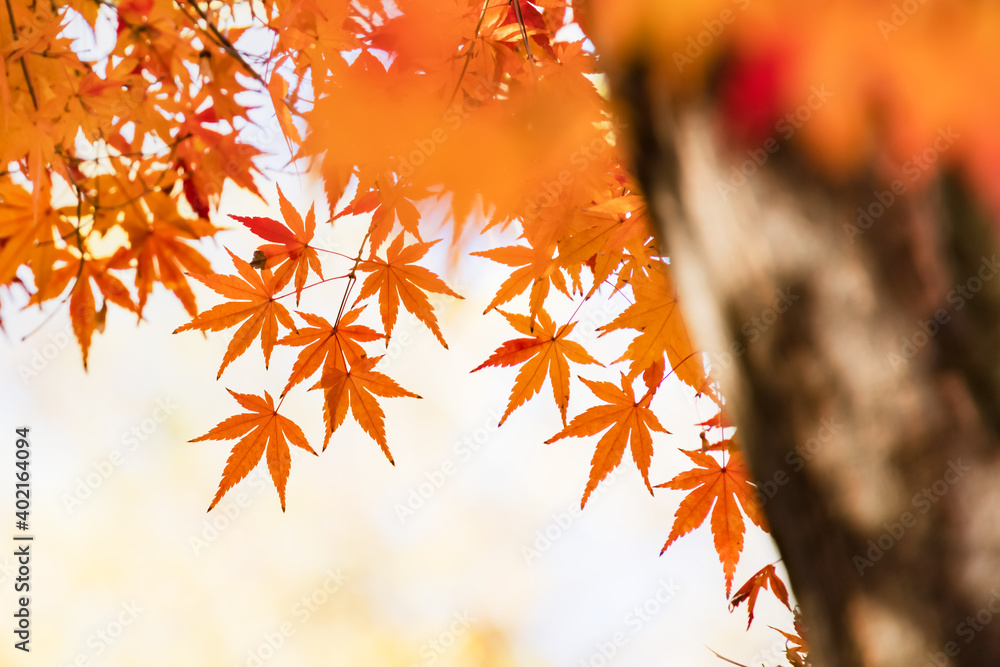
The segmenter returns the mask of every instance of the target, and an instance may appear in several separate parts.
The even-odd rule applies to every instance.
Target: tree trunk
[[[713,129],[710,112],[694,103],[677,103],[640,68],[611,76],[632,130],[635,165],[675,270],[682,308],[723,389],[806,625],[812,664],[822,667],[1000,666],[1000,363],[1000,284],[996,224],[971,202],[957,178],[943,177],[930,187],[905,191],[860,175],[849,185],[831,186],[794,156],[794,146],[783,145],[741,185],[731,174],[749,155],[726,148]]]

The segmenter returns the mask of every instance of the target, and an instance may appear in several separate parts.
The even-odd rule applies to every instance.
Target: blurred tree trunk
[[[714,130],[709,109],[697,103],[677,103],[647,75],[641,63],[628,71],[611,72],[613,87],[630,123],[634,162],[675,272],[683,310],[727,397],[775,539],[803,613],[813,664],[819,667],[921,667],[925,665],[1000,666],[1000,363],[1000,261],[995,224],[967,197],[957,178],[943,178],[922,191],[893,192],[890,185],[859,176],[850,185],[825,183],[785,144],[756,163],[746,149],[726,148]],[[749,159],[745,184],[732,171]]]

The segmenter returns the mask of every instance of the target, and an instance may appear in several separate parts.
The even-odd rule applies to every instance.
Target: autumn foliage
[[[292,367],[279,369],[278,391],[228,389],[242,410],[193,440],[235,441],[210,508],[264,458],[284,510],[292,447],[323,450],[350,417],[393,462],[384,413],[393,398],[419,399],[419,387],[404,388],[378,368],[403,309],[417,318],[446,349],[449,336],[434,311],[438,298],[463,298],[426,264],[428,253],[443,239],[458,257],[484,232],[503,231],[511,243],[470,253],[506,268],[483,315],[510,329],[510,337],[473,370],[513,383],[501,423],[538,394],[551,395],[564,427],[543,442],[582,437],[594,451],[580,506],[628,453],[647,486],[684,492],[664,549],[708,519],[729,596],[749,521],[764,531],[767,526],[732,429],[720,414],[702,424],[702,442],[672,442],[653,402],[666,377],[674,376],[723,410],[724,402],[681,316],[669,263],[656,242],[644,200],[628,170],[625,127],[612,108],[596,51],[625,63],[632,49],[654,49],[661,58],[661,82],[683,98],[703,93],[716,80],[722,131],[752,149],[776,136],[835,180],[873,163],[887,181],[904,173],[905,161],[932,144],[941,127],[952,122],[961,140],[940,159],[961,168],[993,204],[1000,187],[1000,133],[995,128],[1000,92],[975,88],[976,77],[997,62],[964,58],[999,41],[1000,18],[981,5],[930,5],[913,30],[865,31],[891,12],[883,2],[802,8],[775,0],[750,3],[596,2],[584,12],[563,0],[412,0],[124,1],[75,0],[47,5],[8,0],[0,22],[0,119],[5,137],[0,146],[0,282],[9,294],[0,315],[9,322],[12,297],[51,312],[66,301],[85,367],[95,334],[125,313],[141,321],[151,293],[170,291],[192,317],[175,332],[197,330],[228,337],[217,377],[258,341],[266,367],[276,345],[299,349]],[[559,321],[549,314],[619,294],[631,304],[600,331],[628,334],[616,357],[599,360],[574,339],[575,316]],[[276,135],[302,180],[320,181],[326,198],[302,212],[267,181],[260,145]],[[311,447],[299,425],[279,413],[284,402],[309,389],[323,393],[324,447]],[[198,249],[210,237],[225,245],[235,230],[256,236],[258,248],[249,258],[230,253],[233,268],[211,266]],[[784,137],[774,129],[822,83],[834,91],[813,122]],[[661,484],[648,479],[654,446],[677,445],[695,466]],[[361,217],[368,228],[360,247],[346,255],[319,244],[316,233]],[[758,592],[767,587],[787,606],[788,592],[769,564],[732,595],[733,606],[746,601],[751,622]],[[226,187],[251,192],[261,204],[219,211]],[[947,19],[955,30],[935,33],[930,56],[916,49],[934,17]],[[839,56],[844,34],[860,39],[863,62]],[[214,306],[196,305],[192,279],[216,292]],[[947,80],[950,93],[928,111],[927,89]],[[689,40],[704,24],[714,37],[692,53]],[[569,399],[591,392],[599,404],[579,412]],[[957,115],[973,95],[985,96],[974,114]],[[263,214],[267,201],[277,204],[280,220]]]

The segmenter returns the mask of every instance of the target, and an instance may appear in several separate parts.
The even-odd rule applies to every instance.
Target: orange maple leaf
[[[279,125],[286,138],[286,142],[291,152],[291,143],[301,144],[302,140],[298,130],[293,121],[290,105],[285,102],[289,86],[287,81],[278,73],[281,66],[289,56],[285,56],[276,62],[272,69],[272,74],[268,83],[268,89]]]
[[[634,375],[658,362],[662,362],[664,353],[678,378],[700,392],[715,396],[709,385],[701,355],[694,348],[677,301],[667,265],[657,261],[649,268],[649,280],[640,281],[633,285],[635,302],[610,323],[602,327],[602,335],[614,330],[632,328],[640,332],[628,347],[625,353],[618,361],[631,360],[630,373]]]
[[[230,215],[230,217],[242,223],[256,235],[273,243],[260,246],[255,252],[251,266],[256,269],[272,269],[290,261],[288,271],[295,273],[296,304],[298,302],[310,268],[321,278],[323,277],[318,254],[309,244],[315,233],[315,218],[314,207],[310,207],[305,221],[285,197],[278,186],[279,206],[288,227],[271,218]]]
[[[681,503],[675,514],[675,520],[669,537],[662,550],[661,554],[678,538],[688,533],[702,524],[712,510],[711,526],[716,550],[724,569],[727,597],[730,592],[736,565],[743,547],[745,526],[742,515],[746,514],[756,525],[766,531],[766,524],[757,500],[755,487],[749,482],[742,454],[732,450],[727,465],[721,466],[712,455],[695,450],[680,450],[700,467],[680,473],[671,480],[656,487],[680,490],[693,489]]]
[[[705,429],[718,428],[729,428],[734,426],[734,424],[731,420],[728,410],[726,412],[720,408],[719,412],[715,415],[707,420],[700,422],[694,425],[704,427]]]
[[[29,192],[19,185],[2,179],[0,183],[0,284],[7,284],[15,280],[18,267],[30,261],[38,290],[44,290],[52,268],[54,247],[52,242],[53,230],[58,234],[61,227],[61,215],[50,205],[51,189],[47,181],[37,186],[34,192]],[[45,203],[39,212],[35,207],[40,200]]]
[[[89,349],[95,329],[102,330],[107,311],[107,302],[111,302],[133,312],[138,310],[127,289],[115,276],[108,272],[109,258],[91,260],[83,259],[64,248],[56,250],[57,258],[64,260],[65,264],[53,269],[45,291],[39,290],[28,302],[37,304],[46,298],[45,294],[58,295],[72,282],[69,304],[69,309],[72,327],[81,349],[84,369],[88,368]],[[105,300],[101,309],[97,309],[94,293],[90,284],[92,279]]]
[[[379,205],[374,211],[372,217],[370,238],[371,246],[374,252],[387,240],[397,217],[403,229],[419,240],[421,240],[418,226],[420,215],[411,200],[420,196],[412,186],[404,186],[398,183],[394,184],[381,177],[377,179]]]
[[[550,44],[550,31],[540,11],[532,4],[526,0],[518,0],[516,9],[513,2],[507,3],[500,3],[490,8],[500,13],[503,17],[495,28],[488,24],[483,31],[483,36],[498,42],[510,43],[512,47],[516,46],[522,39],[526,35],[554,59],[556,55]]]
[[[279,495],[282,510],[285,511],[285,489],[291,465],[289,442],[316,455],[315,451],[310,447],[301,429],[289,419],[277,414],[272,397],[266,391],[263,398],[255,395],[238,393],[227,389],[240,405],[249,411],[225,419],[205,434],[189,442],[240,439],[233,448],[225,466],[219,488],[208,510],[211,511],[228,490],[245,477],[258,463],[266,450],[268,468]]]
[[[592,381],[580,378],[597,397],[608,404],[590,408],[573,419],[568,426],[547,441],[546,445],[565,437],[580,437],[593,435],[611,427],[600,439],[591,462],[592,467],[589,480],[581,501],[581,509],[597,484],[620,464],[625,448],[629,444],[633,459],[642,475],[648,489],[653,493],[647,475],[653,451],[651,430],[669,434],[649,407],[653,393],[649,392],[637,401],[632,388],[632,379],[621,373],[621,389],[609,382]]]
[[[569,393],[569,361],[584,364],[601,364],[591,357],[583,346],[567,339],[576,323],[565,324],[557,331],[554,323],[545,310],[539,311],[537,324],[533,328],[529,316],[508,313],[498,309],[516,331],[532,337],[509,340],[504,343],[484,362],[471,372],[490,366],[511,366],[522,364],[510,396],[508,406],[498,425],[502,425],[506,419],[514,410],[540,391],[546,375],[550,378],[554,397],[565,427]]]
[[[421,397],[400,387],[393,379],[373,369],[383,355],[361,359],[349,368],[336,367],[325,373],[313,389],[323,387],[325,396],[324,415],[327,429],[324,444],[325,449],[333,432],[343,424],[349,406],[354,418],[366,433],[376,441],[389,461],[394,465],[394,460],[387,445],[383,412],[375,396],[388,397]]]
[[[244,353],[259,334],[266,367],[278,334],[278,322],[293,331],[296,327],[287,309],[275,300],[274,294],[281,286],[282,278],[265,269],[259,274],[247,263],[226,249],[241,277],[230,275],[196,275],[192,276],[221,295],[234,300],[216,306],[198,315],[190,322],[176,329],[173,333],[194,329],[217,331],[243,323],[235,333],[229,345],[217,375],[218,380],[228,364]]]
[[[805,631],[798,608],[792,612],[794,613],[794,632],[788,632],[769,626],[784,636],[787,641],[786,646],[786,657],[792,667],[805,667],[808,663],[807,655],[809,651],[807,641],[804,639]]]
[[[282,392],[282,397],[295,385],[309,377],[322,365],[329,370],[336,368],[346,369],[368,355],[359,343],[373,341],[385,336],[366,326],[353,324],[363,310],[355,309],[344,314],[336,326],[332,325],[325,319],[317,315],[301,312],[297,312],[312,327],[302,327],[276,342],[280,345],[297,346],[305,346],[297,358],[286,386]]]
[[[770,564],[764,567],[750,578],[730,599],[730,610],[737,608],[745,599],[748,604],[748,631],[754,617],[754,610],[757,597],[761,589],[768,589],[769,585],[776,598],[791,610],[786,586],[776,574],[774,564]]]
[[[171,223],[161,221],[157,209],[151,205],[153,223],[146,225],[126,225],[130,241],[130,249],[120,248],[112,262],[119,265],[134,258],[136,262],[135,284],[137,289],[139,314],[143,312],[145,304],[155,282],[159,281],[176,295],[190,315],[194,316],[197,311],[195,298],[185,277],[185,271],[195,275],[211,273],[211,264],[194,248],[188,243],[191,236]],[[146,198],[147,202],[159,199],[151,195]]]
[[[510,301],[530,287],[529,308],[533,317],[541,309],[547,295],[551,284],[568,296],[565,276],[560,272],[558,260],[553,259],[554,247],[506,246],[470,253],[470,254],[487,258],[510,267],[518,267],[501,286],[493,300],[485,310],[484,314],[494,308]]]
[[[367,190],[359,189],[350,205],[336,217],[349,213],[359,215],[372,211],[372,219],[369,228],[369,239],[373,255],[385,243],[394,227],[397,216],[404,231],[409,233],[420,242],[419,225],[420,213],[411,201],[421,198],[420,192],[412,186],[404,185],[399,182],[393,183],[380,175],[375,180],[375,188]]]
[[[634,257],[640,259],[643,264],[648,264],[652,253],[647,243],[651,235],[644,199],[638,195],[626,195],[589,207],[579,218],[588,226],[573,234],[560,248],[560,260],[564,267],[584,263],[593,257],[594,289],[608,279],[621,263],[626,250]],[[623,282],[620,275],[615,288],[620,287]]]
[[[395,324],[400,303],[428,327],[447,350],[447,345],[442,335],[432,308],[426,294],[430,292],[444,294],[461,299],[460,295],[451,290],[435,273],[414,263],[422,258],[437,241],[426,243],[421,242],[403,247],[403,234],[399,233],[386,251],[386,261],[377,258],[361,261],[359,269],[369,273],[362,285],[354,305],[378,292],[380,308],[386,339],[390,337]]]

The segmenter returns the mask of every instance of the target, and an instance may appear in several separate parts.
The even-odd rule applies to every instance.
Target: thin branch
[[[29,93],[36,111],[39,109],[37,98],[34,90],[25,60],[23,54],[19,59]],[[9,19],[11,26],[11,30],[15,43],[19,37],[18,29],[11,2],[11,0],[5,0]]]
[[[740,667],[749,667],[743,664],[729,659],[721,655],[717,652],[710,648],[706,646],[706,648],[710,651],[717,657],[722,660],[731,664],[736,665]]]
[[[303,286],[303,291],[310,288],[332,281],[350,277],[350,273],[342,275],[325,278],[313,283]],[[287,297],[297,295],[297,289],[291,289],[293,290],[280,295],[272,297],[272,300],[276,301]]]
[[[524,43],[528,60],[532,67],[534,66],[534,58],[531,52],[528,36],[520,5],[520,0],[509,0],[513,5],[518,23],[522,39]]]
[[[461,84],[465,75],[475,49],[475,41],[478,37],[488,6],[489,0],[484,0],[483,8],[476,26],[472,40],[471,39],[469,51],[467,54],[455,88],[446,106],[450,107],[461,87]]]
[[[362,240],[354,265],[347,275],[348,283],[334,324],[334,328],[338,327],[343,314],[351,291],[356,281],[356,270],[360,263],[364,247],[368,240],[371,232],[370,227]]]
[[[187,0],[187,4],[191,6],[205,23],[218,44],[245,69],[248,74],[267,89],[267,84],[261,77],[256,70],[249,65],[228,38],[223,35],[200,7],[195,0]]]

